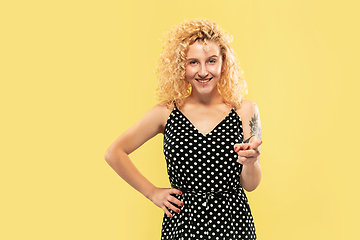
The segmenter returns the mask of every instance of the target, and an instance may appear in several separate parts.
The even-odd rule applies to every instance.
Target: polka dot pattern
[[[185,203],[180,213],[171,211],[173,217],[169,218],[164,214],[161,240],[204,239],[224,239],[228,240],[249,239],[256,239],[254,223],[246,195],[240,183],[240,174],[243,166],[237,162],[237,155],[233,149],[234,144],[243,141],[242,121],[234,109],[209,133],[205,135],[199,132],[196,128],[175,106],[166,123],[164,134],[164,153],[167,163],[168,176],[172,187],[181,190],[184,194],[174,196]]]

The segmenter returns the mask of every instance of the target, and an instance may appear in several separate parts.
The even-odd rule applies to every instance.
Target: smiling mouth
[[[197,81],[202,84],[205,84],[212,80],[212,78],[208,78],[206,79],[194,79]]]

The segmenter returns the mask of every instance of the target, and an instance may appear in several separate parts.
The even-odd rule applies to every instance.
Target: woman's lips
[[[212,78],[200,79],[196,79],[196,78],[194,79],[203,85],[207,84],[208,82],[212,80]]]

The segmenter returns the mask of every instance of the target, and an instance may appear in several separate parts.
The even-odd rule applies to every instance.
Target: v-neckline
[[[189,118],[178,109],[177,106],[175,106],[178,112],[179,111],[180,113],[190,124],[199,134],[201,134],[202,137],[207,137],[207,136],[212,134],[213,131],[229,117],[232,112],[233,112],[234,108],[232,108],[228,114],[217,124],[210,130],[211,131],[205,134],[201,132],[200,131],[192,122]]]

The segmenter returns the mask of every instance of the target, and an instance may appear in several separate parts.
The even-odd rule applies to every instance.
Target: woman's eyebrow
[[[198,58],[194,57],[190,58],[187,58],[187,60],[198,60]],[[207,59],[215,57],[216,57],[217,59],[218,55],[211,55],[213,56],[209,56]]]

